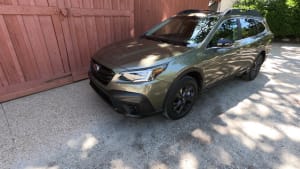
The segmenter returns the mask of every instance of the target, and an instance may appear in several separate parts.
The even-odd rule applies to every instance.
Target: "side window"
[[[199,20],[199,21],[193,33],[189,42],[192,44],[193,43],[199,43],[203,41],[209,33],[216,23],[217,22],[217,18],[213,17],[211,17],[206,19],[204,18]]]
[[[240,19],[241,26],[241,30],[242,38],[247,38],[258,34],[256,26],[256,23],[254,19],[253,19],[244,18]]]
[[[260,33],[264,31],[265,29],[265,28],[264,24],[259,21],[256,21],[257,24],[256,25],[258,33]]]
[[[220,46],[220,43],[227,44],[231,44],[235,41],[239,39],[238,32],[238,24],[236,19],[230,19],[225,21],[224,21],[217,31],[216,31],[214,36],[208,46],[209,47],[215,47]],[[227,45],[222,45],[225,46]]]

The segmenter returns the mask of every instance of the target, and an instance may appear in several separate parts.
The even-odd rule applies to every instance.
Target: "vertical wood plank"
[[[80,1],[82,0],[72,0],[70,1],[71,3],[71,7],[74,8],[80,8]]]
[[[25,81],[35,80],[39,78],[39,72],[31,47],[26,30],[25,29],[23,21],[21,17],[19,16],[5,16],[5,21],[7,25],[10,37],[12,42],[18,59],[22,70],[24,75]]]
[[[128,39],[131,38],[130,31],[131,31],[130,26],[130,17],[124,17],[124,22],[123,20],[124,24],[124,25],[126,32],[124,36],[125,36],[124,39]]]
[[[80,58],[78,50],[78,48],[74,48],[73,40],[70,27],[72,25],[71,20],[62,16],[58,17],[59,16],[53,16],[53,19],[54,25],[58,39],[60,49],[63,60],[65,72],[74,71],[80,66]],[[58,7],[63,9],[67,8],[71,6],[69,1],[66,1],[60,0],[56,2]]]
[[[103,9],[104,7],[104,0],[94,0],[94,7],[98,9]]]
[[[75,27],[76,32],[76,36],[78,40],[78,44],[81,58],[81,62],[82,66],[87,66],[89,63],[89,58],[91,54],[90,53],[89,43],[88,40],[87,33],[84,21],[81,17],[79,18],[75,18],[75,22],[76,28]]]
[[[76,30],[76,26],[78,26],[74,23],[76,22],[76,18],[72,17],[69,18],[70,24],[69,22],[70,30],[70,35],[72,39],[73,49],[73,53],[74,63],[72,71],[74,75],[75,74],[76,74],[78,70],[82,67],[82,64],[80,51],[79,47],[80,48],[77,38],[76,34],[77,34]],[[67,0],[65,1],[66,5],[66,8],[77,7],[73,5],[71,0]],[[79,5],[78,6],[79,8]]]
[[[64,71],[65,73],[70,72],[69,59],[68,59],[69,57],[67,52],[68,48],[66,43],[67,39],[68,38],[64,36],[63,23],[61,23],[59,16],[52,16],[53,23],[55,31],[58,44],[60,53],[61,56],[64,69]],[[68,43],[72,43],[70,42],[68,42]]]
[[[128,3],[128,0],[120,0],[119,2],[120,8],[119,9],[124,10],[128,9],[126,8]]]
[[[129,8],[132,13],[130,17],[130,36],[133,37],[135,36],[134,20],[134,0],[129,0]]]
[[[92,9],[94,7],[93,0],[83,0],[82,3],[82,8],[91,8]]]
[[[23,82],[25,81],[22,71],[13,46],[11,40],[9,36],[9,33],[7,29],[6,24],[2,15],[0,15],[0,50],[0,54],[2,65],[8,81],[10,83],[8,84],[13,84]]]
[[[25,81],[29,81],[38,79],[40,77],[39,72],[33,52],[28,37],[24,24],[22,17],[18,15],[17,16],[11,15],[13,16],[8,15],[10,16],[4,16],[5,21],[7,25],[9,33],[11,39],[17,56],[20,64]],[[17,5],[18,5],[18,0],[5,0],[6,4]]]
[[[55,33],[51,16],[38,16],[39,20],[42,31],[43,38],[40,40],[44,40],[46,45],[52,71],[55,77],[56,76],[64,73],[64,68],[63,64],[58,45],[57,38]],[[39,6],[49,6],[48,0],[35,0],[36,5]]]
[[[96,20],[96,24],[98,44],[98,49],[102,48],[103,47],[107,44],[107,35],[105,31],[104,17],[102,16],[97,16],[95,20]],[[94,0],[94,7],[97,9],[103,9],[104,7],[104,0]]]
[[[3,70],[1,60],[0,61],[0,87],[4,87],[9,85],[9,84]]]
[[[121,9],[120,8],[120,4],[119,0],[111,0],[112,8],[112,9],[117,10]],[[123,1],[124,1],[125,0],[123,0]]]
[[[96,23],[95,17],[85,17],[85,22],[87,34],[89,44],[90,54],[91,55],[93,55],[98,49],[99,43],[98,43]],[[93,0],[85,0],[83,3],[83,7],[86,8],[94,8]]]
[[[116,32],[117,28],[116,19],[118,17],[114,16],[112,17],[110,17],[110,28],[112,29],[109,30],[111,35],[111,43],[118,41],[117,40],[117,34],[119,33]]]
[[[107,44],[111,44],[113,41],[113,25],[112,18],[114,17],[104,17],[105,31],[106,36],[107,34],[106,43]],[[112,9],[112,5],[111,0],[104,0],[104,9]]]
[[[69,62],[70,64],[70,68],[73,74],[77,74],[75,73],[80,69],[81,65],[81,62],[79,49],[76,36],[75,37],[76,30],[75,32],[74,18],[69,18],[61,20],[62,26],[67,49]],[[64,1],[58,1],[58,6],[61,8],[71,8],[71,4],[70,0],[66,0]]]
[[[142,30],[141,29],[141,25],[143,24],[140,20],[141,15],[140,10],[140,0],[134,0],[134,23],[135,31],[135,35],[136,37],[138,33],[139,34]]]
[[[105,32],[106,36],[106,45],[111,44],[113,41],[112,35],[112,31],[110,30],[112,30],[111,25],[111,17],[104,17]]]
[[[57,37],[55,33],[52,21],[52,18],[49,16],[40,16],[40,23],[42,30],[43,35],[45,40],[46,45],[51,64],[52,70],[54,74],[54,75],[63,74],[64,72],[64,67],[62,61],[62,60],[57,42]]]
[[[104,9],[112,9],[112,2],[111,1],[113,0],[104,0],[103,2],[104,6],[103,4]]]
[[[120,39],[118,40],[124,40],[125,38],[126,30],[127,32],[125,25],[125,17],[120,16],[119,19],[119,23],[120,31],[121,33],[119,35]]]
[[[57,6],[57,0],[52,0],[48,0],[48,1],[49,6],[53,6],[51,7],[56,6]],[[62,0],[58,0],[59,1],[64,1]]]
[[[77,39],[77,41],[79,49],[81,62],[82,67],[87,66],[88,66],[90,61],[89,58],[91,54],[90,55],[89,44],[87,34],[86,25],[85,27],[84,17],[73,17],[73,23],[75,27],[73,37],[74,35]],[[73,0],[75,1],[71,1],[72,8],[73,7],[80,8],[81,6],[81,4],[79,0]]]
[[[126,23],[125,21],[126,25],[126,30],[127,28],[126,35],[126,39],[132,38],[131,32],[132,26],[131,28],[130,22],[131,18],[127,17],[125,17]]]
[[[46,80],[52,78],[53,74],[51,63],[48,53],[47,48],[40,23],[39,17],[37,16],[32,16],[26,15],[28,16],[23,16],[23,18],[25,26],[33,52],[34,55],[38,66],[41,78]],[[30,6],[34,6],[36,1],[32,0],[19,0],[19,4],[24,6],[28,5]],[[46,5],[45,0],[37,0],[40,6],[41,5]]]
[[[40,27],[38,18],[33,16],[23,16],[25,26],[33,51],[37,64],[39,68],[40,74],[42,78],[46,79],[52,76],[53,75],[49,58],[45,42],[43,39],[42,34],[41,28]]]
[[[66,20],[67,18],[63,17],[65,16],[53,15],[52,18],[53,26],[55,31],[55,35],[56,37],[59,50],[62,62],[63,63],[64,73],[66,73],[70,72],[70,65],[68,57],[69,57],[67,51],[67,47],[65,43],[65,39],[63,29],[63,24]],[[59,2],[64,5],[64,1],[60,1],[58,2],[55,0],[48,0],[49,6],[59,7]]]

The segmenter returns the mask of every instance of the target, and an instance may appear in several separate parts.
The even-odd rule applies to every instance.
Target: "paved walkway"
[[[271,57],[266,61],[261,73],[254,82],[246,82],[236,79],[228,81],[219,86],[213,88],[202,95],[191,113],[184,119],[177,121],[169,121],[160,116],[156,116],[143,119],[131,119],[116,113],[89,87],[88,81],[84,81],[1,104],[0,111],[0,169],[80,169],[108,168],[117,169],[138,169],[142,168],[157,169],[171,169],[216,168],[220,169],[235,168],[259,169],[263,168],[288,169],[299,169],[300,163],[300,45],[280,44],[274,44]]]

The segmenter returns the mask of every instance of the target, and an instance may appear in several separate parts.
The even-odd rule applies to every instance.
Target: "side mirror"
[[[217,47],[229,47],[233,45],[233,41],[229,39],[224,38],[220,38],[217,42]]]

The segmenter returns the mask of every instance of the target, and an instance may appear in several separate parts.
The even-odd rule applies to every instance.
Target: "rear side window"
[[[209,47],[216,47],[219,41],[222,40],[228,41],[233,43],[235,41],[239,39],[238,34],[238,24],[237,19],[230,19],[225,21],[224,21],[216,32],[208,46]]]
[[[264,24],[258,21],[256,21],[257,24],[256,25],[258,33],[260,33],[264,31],[265,29],[265,28]]]
[[[242,18],[241,20],[240,18],[241,28],[241,32],[242,38],[247,38],[258,34],[259,33],[257,29],[256,24],[257,23],[254,19]]]

